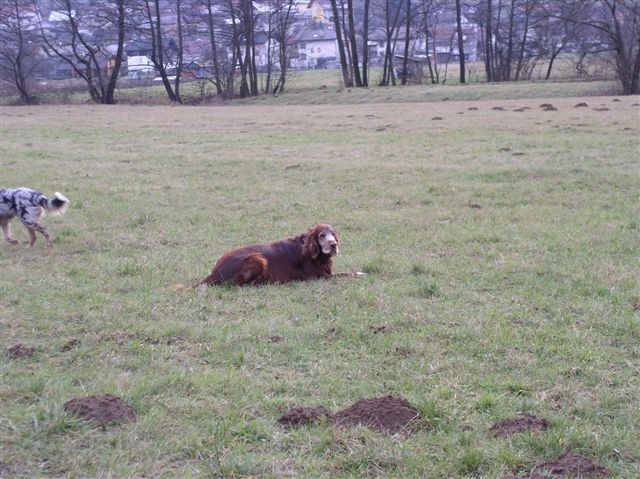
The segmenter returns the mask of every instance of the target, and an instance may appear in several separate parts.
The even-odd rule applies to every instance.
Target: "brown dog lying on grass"
[[[235,249],[223,255],[216,263],[211,274],[198,283],[193,288],[203,285],[233,284],[238,286],[271,283],[284,283],[294,281],[302,281],[340,276],[355,277],[364,275],[364,273],[333,273],[332,259],[339,253],[339,240],[333,228],[327,224],[318,224],[303,234],[268,244],[255,244]],[[172,288],[178,290],[189,289],[182,285],[176,285]]]

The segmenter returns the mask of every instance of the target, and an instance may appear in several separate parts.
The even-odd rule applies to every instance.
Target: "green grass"
[[[285,92],[274,95],[263,94],[263,77],[259,77],[260,96],[243,99],[237,98],[226,103],[245,105],[316,105],[427,102],[479,100],[496,99],[495,100],[614,95],[621,93],[621,85],[610,74],[597,81],[583,81],[566,75],[566,67],[548,81],[535,77],[531,80],[496,84],[486,83],[483,78],[474,73],[464,85],[458,83],[456,66],[450,65],[446,83],[380,87],[381,68],[371,68],[369,88],[343,88],[340,70],[289,71]],[[39,104],[85,104],[91,102],[84,84],[81,80],[52,81],[36,94]],[[138,105],[166,105],[170,104],[163,86],[156,84],[151,85],[122,82],[115,95],[117,102]],[[213,84],[206,84],[203,90],[198,82],[185,80],[181,84],[181,97],[185,105],[202,104],[219,104],[225,102],[216,97]],[[20,100],[17,95],[0,95],[0,105],[13,105]],[[472,71],[479,71],[477,64]]]
[[[541,93],[536,99],[497,99],[427,103],[398,100],[383,104],[211,107],[53,106],[3,107],[0,115],[2,187],[28,185],[49,194],[61,190],[73,203],[65,216],[45,218],[56,245],[48,250],[41,238],[33,249],[2,244],[0,294],[2,351],[19,342],[37,349],[32,358],[1,358],[1,475],[8,477],[366,477],[501,477],[571,449],[604,464],[615,477],[632,478],[640,476],[640,376],[638,254],[638,98],[584,97],[552,98]],[[173,283],[193,283],[208,274],[218,256],[234,246],[298,234],[316,222],[331,222],[341,237],[341,254],[335,262],[338,271],[368,271],[368,277],[238,289],[220,287],[177,293],[166,288]],[[360,399],[387,394],[402,395],[418,408],[426,425],[410,438],[390,437],[362,428],[335,430],[323,421],[288,432],[276,422],[289,405],[325,406],[334,412]],[[70,398],[107,393],[117,394],[137,410],[138,422],[95,428],[63,413],[62,405]],[[548,418],[550,430],[498,440],[488,432],[494,421],[526,411]],[[13,235],[25,241],[27,232],[14,220]],[[552,102],[559,111],[541,111],[542,102]]]

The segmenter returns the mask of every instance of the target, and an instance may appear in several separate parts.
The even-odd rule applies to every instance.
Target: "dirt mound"
[[[592,477],[605,477],[609,475],[607,469],[603,466],[582,455],[568,452],[562,455],[555,460],[538,464],[535,469],[545,473],[553,477],[579,477],[583,478]]]
[[[548,420],[529,414],[525,414],[501,420],[495,423],[489,430],[497,437],[505,437],[514,434],[526,431],[539,431],[548,429],[550,425]]]
[[[298,407],[290,409],[277,421],[285,427],[295,427],[304,425],[315,421],[324,417],[331,417],[331,415],[327,409],[323,406],[317,407]]]
[[[11,358],[17,358],[28,357],[32,356],[35,352],[35,348],[31,347],[27,347],[20,343],[12,346],[7,349],[6,355]]]
[[[285,427],[295,427],[310,423],[323,417],[329,418],[334,426],[341,427],[356,426],[360,425],[372,428],[380,432],[393,434],[401,431],[410,432],[415,432],[416,421],[420,418],[418,411],[405,399],[391,396],[360,400],[351,406],[332,415],[324,406],[312,407],[296,407],[290,409],[277,421]]]
[[[531,473],[524,476],[504,476],[500,479],[549,479],[547,476],[541,475],[534,472]]]
[[[574,108],[588,107],[588,104],[585,102],[581,102],[574,105]]]
[[[606,477],[610,475],[605,467],[579,454],[571,453],[565,453],[553,461],[544,462],[536,465],[531,472],[527,473],[523,476],[505,476],[500,479],[522,479],[523,477],[529,479],[550,479],[558,477],[567,478],[591,478]]]
[[[93,421],[101,426],[111,422],[121,422],[132,421],[136,419],[136,415],[134,410],[118,397],[111,395],[105,395],[103,396],[89,396],[81,398],[72,399],[64,404],[64,410],[69,413],[73,413],[85,419]]]
[[[69,340],[61,347],[60,351],[64,352],[70,350],[74,348],[80,344],[80,340],[73,338]]]
[[[402,430],[411,431],[416,420],[419,419],[419,413],[409,402],[402,398],[391,396],[361,400],[357,402],[350,407],[342,410],[333,415],[332,420],[335,425],[339,427],[361,425],[369,427],[385,433],[396,433]]]

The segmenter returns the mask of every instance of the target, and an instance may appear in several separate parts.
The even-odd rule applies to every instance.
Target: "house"
[[[459,60],[457,29],[455,18],[451,19],[441,19],[436,25],[432,25],[429,37],[427,41],[424,31],[414,30],[409,40],[409,57],[419,63],[427,58],[438,63],[454,62]],[[463,16],[462,21],[462,28],[465,60],[472,62],[477,61],[478,53],[478,44],[480,40],[480,31],[477,25],[470,22]],[[384,58],[387,45],[387,36],[384,28],[377,28],[371,32],[368,39],[369,57],[372,65],[381,64]],[[405,39],[404,30],[395,33],[393,44],[393,56],[404,55]]]
[[[306,8],[311,11],[311,18],[312,22],[328,25],[332,20],[333,16],[331,4],[330,0],[310,0],[308,3]]]
[[[291,67],[301,69],[314,69],[335,68],[337,64],[338,51],[337,46],[337,39],[335,31],[330,29],[305,29],[295,34],[291,56]]]
[[[128,73],[128,78],[134,80],[139,80],[152,79],[156,74],[155,69],[151,60],[151,46],[150,42],[142,40],[134,40],[126,44],[124,50],[125,50]]]

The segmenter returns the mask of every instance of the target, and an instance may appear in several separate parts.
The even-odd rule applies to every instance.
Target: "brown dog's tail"
[[[344,277],[355,278],[362,277],[367,275],[367,273],[363,272],[337,272],[339,273],[334,273],[333,272],[332,277]]]
[[[218,282],[214,279],[213,274],[211,274],[199,282],[191,286],[184,285],[180,283],[168,286],[168,288],[175,291],[182,291],[199,288],[199,286],[206,285],[218,284]]]

